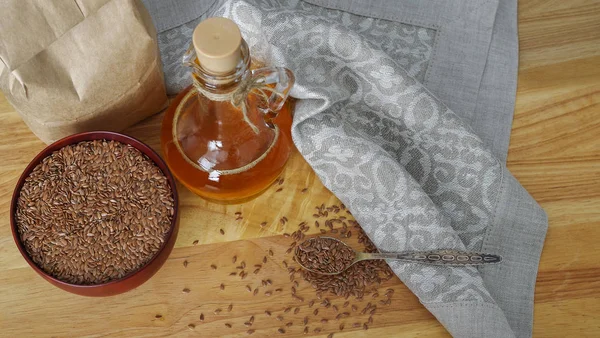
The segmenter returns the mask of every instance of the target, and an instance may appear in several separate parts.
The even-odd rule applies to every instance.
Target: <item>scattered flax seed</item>
[[[333,305],[332,308],[336,313],[339,311],[337,306],[335,305]]]
[[[188,288],[184,288],[182,291],[182,292],[188,294],[186,293],[190,293],[191,290]]]
[[[284,313],[286,313],[290,312],[292,308],[291,307],[287,307],[284,309]]]
[[[183,266],[186,267],[188,266],[188,261],[186,260],[183,261]]]
[[[195,325],[193,324],[188,324],[188,329],[193,331],[195,329]]]
[[[225,289],[225,286],[222,282],[220,285],[220,289],[223,290]]]
[[[202,323],[204,320],[204,315],[205,314],[201,313],[199,318]]]
[[[357,322],[352,324],[353,328],[357,328],[361,326],[361,324]]]
[[[290,236],[290,234],[289,233],[285,233],[282,235],[286,238],[289,238]]]
[[[317,316],[319,311],[320,310],[316,309],[313,311],[313,315],[316,316]]]
[[[307,192],[308,188],[303,188],[301,191],[301,193],[303,193]]]
[[[283,188],[279,188],[275,191],[278,192],[279,192],[283,190]]]
[[[287,327],[291,327],[293,324],[293,322],[288,322],[288,324],[287,322],[285,326]]]
[[[250,335],[254,333],[256,331],[254,329],[250,329],[246,331],[248,335]]]
[[[282,218],[285,222],[289,222],[288,221],[287,217],[283,216]]]
[[[246,322],[243,324],[247,327],[248,327],[252,326],[252,323],[248,322]]]
[[[254,274],[258,274],[260,272],[260,268],[258,268],[253,271]]]
[[[269,256],[273,256],[274,254],[272,250],[270,248],[268,251]]]
[[[227,323],[223,324],[228,328],[231,328],[233,326],[231,324]]]
[[[282,185],[284,181],[284,178],[280,178],[278,182],[279,185]]]
[[[372,298],[376,298],[380,295],[376,292],[372,294]]]
[[[194,240],[192,244],[195,246],[196,245],[199,243],[199,240]]]
[[[270,311],[266,310],[265,309],[265,314],[270,317],[272,315]]]
[[[321,329],[320,328],[316,328],[312,331],[315,333],[320,333],[321,331]]]
[[[234,255],[232,258],[232,263],[235,264],[237,260],[237,256]]]
[[[256,296],[258,294],[259,290],[257,287],[255,290],[254,288],[253,295],[254,296]]]
[[[358,309],[356,305],[352,305],[351,308],[353,312],[356,311],[358,310],[356,309]]]
[[[272,292],[271,291],[267,291],[266,293],[265,291],[265,296],[271,296],[272,294]]]
[[[279,315],[275,318],[279,321],[283,321],[284,317],[281,315]]]
[[[297,306],[294,310],[294,314],[298,314],[300,310],[299,306],[298,308]]]
[[[267,222],[262,222],[260,225],[261,228],[264,228],[267,224]]]
[[[155,318],[159,319],[163,317],[162,316],[161,314],[157,314],[156,316],[155,314]]]
[[[367,323],[364,323],[363,325],[363,329],[366,330],[368,330],[368,326]]]
[[[345,309],[348,305],[349,307],[350,302],[349,304],[349,301],[345,301],[343,305],[343,306]]]
[[[286,260],[283,260],[282,263],[286,269],[288,266],[288,264]]]
[[[262,261],[263,263],[267,263],[267,258],[268,257],[264,256]]]
[[[234,276],[238,274],[237,272],[232,272],[228,275],[230,276]]]
[[[246,268],[246,264],[243,260],[241,263],[242,268],[245,269]]]
[[[262,268],[262,265],[260,264],[255,264],[254,267],[258,268]]]
[[[221,235],[224,235],[225,233],[225,231],[221,228],[219,231]]]
[[[320,322],[324,324],[328,323],[328,319],[324,318],[323,319],[322,318]]]
[[[330,333],[327,337],[328,338],[333,338],[334,337],[334,333]]]
[[[311,300],[308,304],[309,307],[312,307],[314,304],[314,300]]]
[[[281,328],[279,328],[278,331],[280,334],[284,334],[286,332],[285,329]]]
[[[219,308],[218,308],[216,309],[215,309],[213,313],[216,315],[220,313],[221,312],[223,311]]]
[[[210,266],[212,270],[217,270],[217,266],[213,264]]]
[[[282,292],[283,289],[282,288],[279,288],[275,289],[275,292]]]
[[[339,325],[339,330],[342,331],[344,329],[345,325],[346,324],[342,323]]]
[[[308,334],[309,328],[307,327],[305,327],[303,331],[303,334]]]
[[[272,285],[273,284],[272,281],[273,280],[267,279],[266,282],[268,285]]]
[[[233,308],[233,304],[232,303],[228,306],[227,311],[230,312],[231,312]]]
[[[308,323],[308,316],[305,316],[303,320],[304,325],[307,325]]]

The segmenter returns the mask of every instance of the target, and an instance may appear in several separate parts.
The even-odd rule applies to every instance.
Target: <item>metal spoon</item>
[[[415,263],[435,265],[456,266],[462,266],[479,265],[500,263],[502,260],[502,256],[488,253],[469,252],[449,249],[444,249],[425,251],[406,251],[394,253],[373,253],[357,252],[350,247],[345,243],[335,238],[322,236],[308,239],[300,244],[297,248],[295,254],[296,258],[296,262],[306,270],[324,275],[335,275],[344,271],[357,262],[365,260],[380,259],[387,259],[396,260],[408,263]],[[333,240],[339,243],[353,251],[355,255],[353,260],[348,263],[344,268],[336,272],[327,273],[309,268],[302,264],[301,260],[298,256],[303,247],[311,241],[317,240],[320,238],[325,238]],[[328,248],[323,250],[330,250]]]

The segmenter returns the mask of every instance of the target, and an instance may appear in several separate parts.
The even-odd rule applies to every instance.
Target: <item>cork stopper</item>
[[[233,72],[241,59],[242,58],[240,50],[242,41],[241,33],[236,23],[229,19],[220,17],[214,17],[205,20],[198,24],[193,33],[192,41],[200,64],[205,70],[211,73],[219,75]]]

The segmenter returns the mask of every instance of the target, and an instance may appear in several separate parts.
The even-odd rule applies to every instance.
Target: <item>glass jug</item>
[[[171,171],[183,185],[198,195],[210,201],[225,203],[240,203],[261,194],[281,173],[293,147],[290,135],[293,103],[288,98],[288,94],[294,83],[294,76],[290,70],[277,67],[251,69],[251,59],[248,47],[235,23],[226,18],[210,18],[200,23],[195,29],[192,43],[183,58],[184,65],[191,67],[193,84],[187,88],[173,100],[164,117],[161,133],[161,145],[165,159]]]

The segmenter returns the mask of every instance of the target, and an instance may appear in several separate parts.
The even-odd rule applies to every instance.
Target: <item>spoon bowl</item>
[[[457,266],[463,266],[495,264],[500,263],[503,258],[499,255],[450,249],[443,249],[423,251],[406,251],[394,253],[373,253],[357,252],[344,242],[332,237],[319,236],[308,239],[298,245],[295,252],[296,262],[306,270],[312,272],[324,275],[333,275],[340,274],[359,261],[377,259],[393,260],[408,263],[414,263],[434,265]]]

